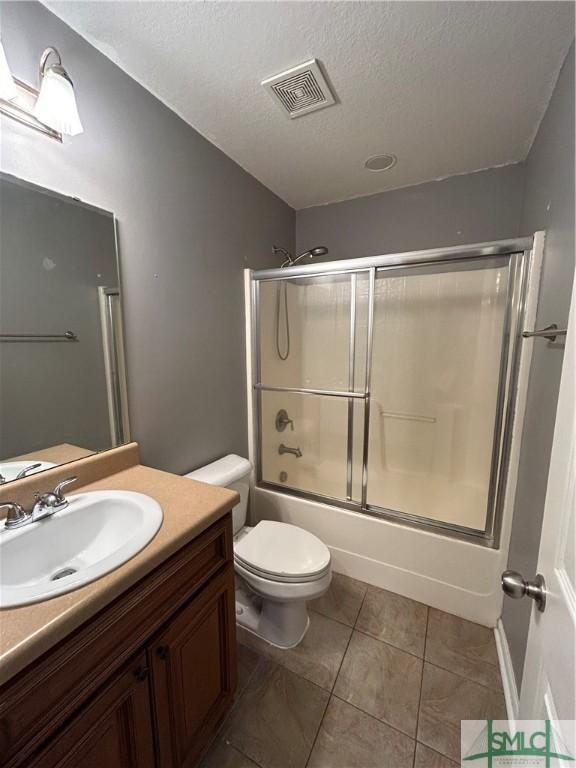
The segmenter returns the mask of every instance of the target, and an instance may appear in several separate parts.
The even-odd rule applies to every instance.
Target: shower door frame
[[[517,389],[519,360],[529,276],[533,258],[533,237],[515,239],[321,263],[285,268],[250,271],[250,322],[252,373],[251,389],[254,444],[256,460],[256,483],[259,487],[369,515],[493,548],[499,547]],[[493,261],[500,258],[507,260],[509,272],[504,320],[485,528],[480,530],[367,504],[371,390],[373,351],[375,290],[377,273],[422,266],[437,265],[471,261]],[[261,378],[260,333],[260,283],[301,277],[325,277],[347,274],[351,275],[349,361],[349,389],[345,391],[265,385]],[[284,392],[312,396],[345,398],[348,402],[347,456],[346,475],[347,498],[334,497],[291,487],[262,478],[261,398],[264,391]],[[363,273],[368,275],[366,366],[363,392],[354,391],[356,328],[356,276]],[[354,433],[354,404],[356,400],[364,402],[361,501],[352,500],[353,441]]]

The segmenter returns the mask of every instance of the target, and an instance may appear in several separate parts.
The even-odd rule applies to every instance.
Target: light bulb
[[[7,60],[1,40],[0,41],[0,98],[6,100],[13,100],[17,95],[17,91]]]
[[[60,62],[59,55],[54,49],[48,49],[44,52],[41,62],[41,83],[40,92],[34,108],[34,116],[41,122],[60,133],[73,136],[83,132],[83,128],[79,116],[72,82]],[[58,56],[59,62],[51,66],[46,66],[47,58],[53,52]]]

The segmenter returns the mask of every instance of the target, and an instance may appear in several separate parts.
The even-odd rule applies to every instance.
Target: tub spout
[[[291,454],[298,458],[302,457],[302,452],[299,447],[294,448],[281,444],[279,445],[278,452],[280,455],[287,454]]]

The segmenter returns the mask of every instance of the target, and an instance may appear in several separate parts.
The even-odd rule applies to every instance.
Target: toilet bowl
[[[265,520],[252,527],[246,525],[251,464],[247,459],[232,454],[186,475],[195,480],[236,490],[240,495],[240,503],[233,508],[234,546],[234,564],[236,575],[236,615],[238,624],[275,646],[286,648],[294,647],[302,640],[309,626],[307,601],[316,599],[326,593],[331,581],[331,558],[329,548],[314,535],[297,526],[280,522]]]

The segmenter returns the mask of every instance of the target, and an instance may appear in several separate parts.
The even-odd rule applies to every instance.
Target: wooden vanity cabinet
[[[233,700],[236,679],[235,604],[231,514],[227,515],[166,561],[56,647],[0,689],[0,765],[6,768],[134,768],[192,768],[208,744]]]
[[[99,692],[96,696],[49,744],[30,764],[30,768],[127,768],[155,768],[155,756],[150,701],[150,688],[148,678],[144,673],[146,666],[146,654],[140,654],[130,665]]]
[[[232,575],[216,579],[173,619],[148,650],[154,694],[153,698],[157,740],[158,762],[159,766],[190,766],[194,764],[213,734],[230,701],[231,685],[229,678],[229,620],[230,606],[234,607],[234,583]]]

